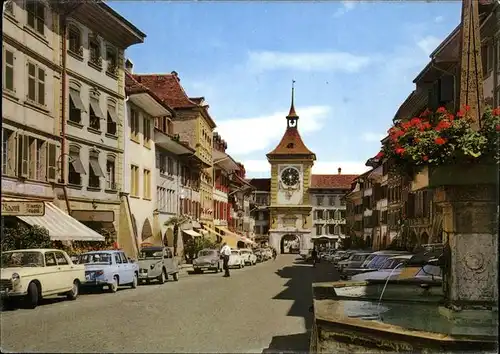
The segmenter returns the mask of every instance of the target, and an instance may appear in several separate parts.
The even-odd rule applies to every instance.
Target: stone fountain
[[[356,282],[313,283],[314,321],[311,344],[311,352],[402,352],[415,351],[432,352],[437,351],[452,352],[457,351],[496,352],[498,339],[498,224],[497,197],[498,165],[483,165],[465,169],[460,166],[445,166],[423,171],[415,177],[411,189],[434,188],[434,204],[442,208],[444,254],[442,258],[443,282],[417,281],[407,272],[403,271],[398,279]],[[478,2],[473,0],[462,0],[460,104],[470,106],[469,116],[479,128],[483,107],[483,94],[478,85],[482,81]]]

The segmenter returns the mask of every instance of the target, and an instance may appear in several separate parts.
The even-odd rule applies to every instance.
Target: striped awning
[[[105,241],[104,237],[72,217],[59,208],[51,202],[45,202],[45,215],[41,216],[16,216],[22,221],[32,226],[38,226],[46,228],[48,230],[50,239],[54,241]],[[22,201],[22,199],[6,198],[2,198],[2,200]]]

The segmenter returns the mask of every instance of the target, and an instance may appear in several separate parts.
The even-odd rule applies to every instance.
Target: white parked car
[[[246,265],[255,265],[257,262],[257,257],[253,252],[251,249],[240,249],[240,253],[243,258]]]
[[[244,259],[241,254],[240,250],[235,249],[231,249],[231,254],[229,258],[228,265],[231,268],[243,268],[245,265]]]
[[[35,308],[43,297],[54,295],[66,295],[69,300],[75,300],[79,293],[80,284],[85,281],[85,270],[84,265],[74,264],[65,251],[54,249],[25,249],[3,252],[1,256],[2,260],[1,278],[0,285],[0,296],[7,298],[23,298],[27,307],[31,308]]]

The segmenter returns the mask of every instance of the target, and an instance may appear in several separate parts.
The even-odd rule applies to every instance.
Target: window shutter
[[[56,177],[57,151],[56,145],[52,143],[48,143],[47,146],[47,180],[52,182],[56,181]]]
[[[21,135],[19,140],[21,145],[21,171],[19,171],[21,176],[26,178],[28,177],[29,169],[29,137],[26,135]]]
[[[7,170],[9,175],[15,175],[16,171],[17,164],[15,163],[19,160],[17,160],[18,149],[16,147],[17,138],[16,133],[12,133],[8,140],[8,151],[9,151],[7,159]]]

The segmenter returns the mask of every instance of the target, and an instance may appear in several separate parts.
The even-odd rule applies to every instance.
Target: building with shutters
[[[341,174],[341,168],[338,168],[338,175],[312,175],[309,191],[312,208],[313,223],[312,228],[312,237],[318,237],[325,236],[334,247],[338,247],[341,240],[345,238],[347,234],[346,225],[346,202],[343,197],[349,191],[353,181],[358,175],[351,175]],[[312,248],[312,243],[307,247]]]

